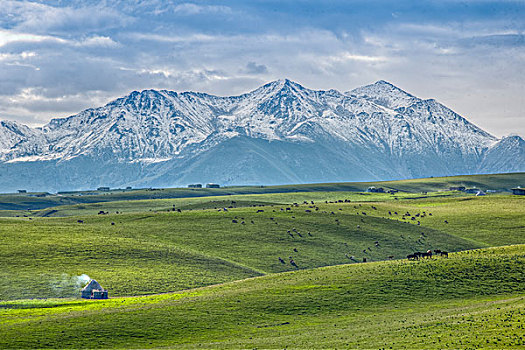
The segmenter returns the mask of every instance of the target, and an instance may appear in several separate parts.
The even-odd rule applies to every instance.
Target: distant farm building
[[[27,193],[27,190],[18,190],[18,193]]]
[[[377,188],[373,186],[367,189],[367,192],[380,193],[385,193],[384,188],[381,187]]]
[[[463,186],[459,186],[457,187],[450,187],[449,190],[452,191],[464,191],[467,189]]]
[[[108,299],[108,291],[103,288],[96,280],[93,279],[89,281],[89,282],[81,291],[81,297],[87,299]]]
[[[202,188],[202,184],[190,184],[189,183],[188,188]]]
[[[209,183],[207,185],[206,183],[206,188],[220,188],[220,185],[219,184]]]
[[[481,189],[473,188],[469,188],[471,189],[467,189],[466,188],[465,193],[472,194],[476,194],[481,191],[479,190]]]
[[[97,191],[102,191],[106,192],[110,191],[110,188],[108,187],[99,187],[98,186]]]
[[[523,188],[517,187],[519,188],[514,188],[512,189],[513,195],[525,195],[525,188]]]
[[[480,190],[480,192],[479,190],[476,194],[476,196],[485,196],[486,194],[486,193]]]

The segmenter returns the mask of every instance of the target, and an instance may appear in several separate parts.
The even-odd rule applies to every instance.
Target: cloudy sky
[[[309,88],[348,90],[383,79],[419,97],[436,99],[491,133],[499,137],[513,133],[525,137],[525,1],[369,1],[265,0],[197,1],[125,0],[91,1],[20,1],[0,0],[0,119],[10,119],[34,126],[45,124],[49,119],[74,114],[86,108],[99,106],[132,91],[150,88],[182,91],[191,90],[223,95],[232,95],[249,91],[266,82],[281,78],[289,78]]]

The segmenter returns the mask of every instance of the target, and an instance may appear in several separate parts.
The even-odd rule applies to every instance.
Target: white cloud
[[[195,15],[205,13],[216,13],[231,14],[232,12],[231,8],[227,6],[207,5],[198,5],[194,3],[184,3],[176,5],[172,8],[172,12],[178,14],[191,15]]]
[[[119,44],[109,37],[107,36],[93,36],[86,39],[79,41],[75,44],[79,46],[94,47],[116,47],[120,46]]]
[[[67,41],[63,39],[52,36],[46,35],[40,35],[29,33],[22,33],[9,30],[4,30],[0,29],[0,47],[7,45],[7,44],[24,42],[35,43],[49,41],[61,43],[66,43]]]

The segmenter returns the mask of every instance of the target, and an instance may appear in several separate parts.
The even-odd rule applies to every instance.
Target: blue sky
[[[143,0],[126,1],[20,1],[0,0],[0,119],[16,120],[33,126],[45,124],[50,118],[68,116],[86,108],[100,106],[131,91],[151,88],[181,91],[193,90],[222,95],[242,94],[270,80],[289,78],[309,88],[347,90],[384,79],[421,98],[435,98],[481,127],[499,137],[513,133],[525,136],[525,1],[177,1]]]

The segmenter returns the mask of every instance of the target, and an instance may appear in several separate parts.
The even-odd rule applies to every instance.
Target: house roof
[[[93,279],[89,281],[89,283],[81,290],[83,291],[87,291],[89,292],[93,290],[104,290],[104,288],[95,280]]]

